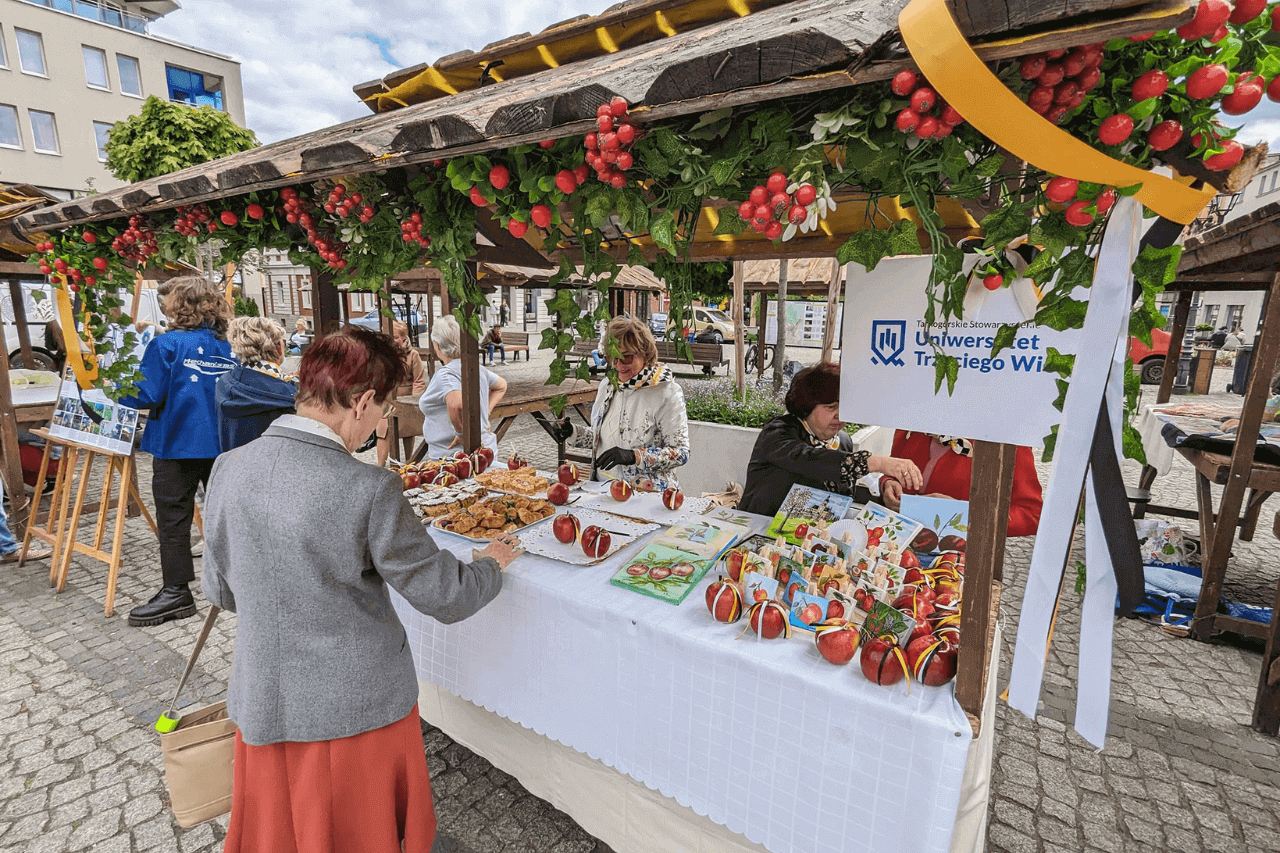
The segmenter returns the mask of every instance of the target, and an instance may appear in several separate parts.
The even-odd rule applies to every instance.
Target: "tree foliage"
[[[239,127],[227,114],[205,106],[197,108],[167,102],[151,95],[139,114],[116,123],[109,132],[107,146],[107,167],[117,179],[130,182],[141,181],[256,147],[259,143],[252,131]]]

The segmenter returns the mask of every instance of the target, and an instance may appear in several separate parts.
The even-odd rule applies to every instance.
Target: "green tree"
[[[227,114],[205,106],[197,108],[166,102],[152,95],[145,102],[140,114],[116,123],[109,132],[107,146],[107,167],[115,177],[130,183],[151,178],[214,159],[254,148],[259,144],[252,131],[239,127]]]

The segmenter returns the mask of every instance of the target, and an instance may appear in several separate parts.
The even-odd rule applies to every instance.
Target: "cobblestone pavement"
[[[1080,600],[1068,587],[1046,673],[1043,709],[1034,721],[998,705],[988,851],[1280,851],[1280,744],[1249,729],[1260,658],[1256,650],[1176,638],[1140,621],[1122,620],[1117,624],[1110,738],[1099,753],[1071,731]],[[47,587],[47,562],[0,566],[0,851],[46,851],[220,851],[227,818],[182,831],[171,818],[162,776],[162,760],[151,724],[168,699],[199,631],[199,618],[142,630],[126,627],[125,614],[152,594],[159,582],[156,542],[145,522],[135,518],[126,525],[125,555],[113,618],[104,618],[105,568],[77,556],[65,592],[57,596]],[[513,779],[433,728],[423,727],[440,825],[439,853],[586,853],[607,850],[568,817],[530,794]],[[1267,506],[1254,543],[1236,543],[1227,594],[1252,603],[1267,603],[1280,576]],[[216,626],[183,703],[204,703],[221,698],[230,669],[236,617],[228,613]],[[1010,542],[1001,614],[1006,636],[998,678],[1006,683],[1032,540]],[[554,462],[554,446],[528,418],[511,429],[499,458],[516,448],[541,467]],[[1191,468],[1180,463],[1154,487],[1157,502],[1194,506]],[[537,352],[531,363],[495,368],[511,379],[544,375],[547,357]],[[141,456],[141,489],[149,501],[149,457]]]

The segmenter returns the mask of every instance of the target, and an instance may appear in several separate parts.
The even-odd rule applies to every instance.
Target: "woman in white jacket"
[[[560,422],[557,436],[576,447],[592,449],[594,479],[623,479],[639,490],[658,491],[679,486],[674,470],[687,462],[689,451],[687,412],[682,391],[669,368],[657,361],[657,346],[646,323],[622,315],[609,322],[602,345],[618,381],[602,382],[592,410],[591,427],[571,425],[567,418]]]

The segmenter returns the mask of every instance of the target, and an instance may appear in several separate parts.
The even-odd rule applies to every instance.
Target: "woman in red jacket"
[[[969,500],[972,468],[972,443],[966,439],[899,430],[895,434],[890,456],[911,459],[921,469],[924,483],[920,490],[908,493],[937,494],[961,500]],[[1012,495],[1007,532],[1008,536],[1024,536],[1036,533],[1042,507],[1042,490],[1035,467],[1033,454],[1030,448],[1021,446],[1016,449]],[[899,502],[903,490],[902,486],[886,479],[881,481],[881,492],[887,504]]]

